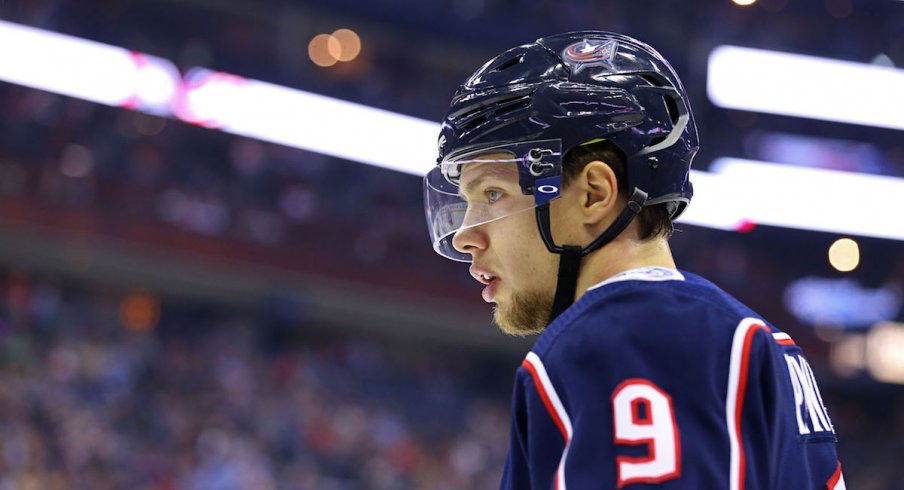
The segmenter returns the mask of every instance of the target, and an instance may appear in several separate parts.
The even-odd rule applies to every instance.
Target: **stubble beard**
[[[495,323],[504,333],[515,336],[526,336],[540,333],[547,327],[554,299],[552,294],[538,291],[515,293],[508,300],[496,305],[493,312]]]

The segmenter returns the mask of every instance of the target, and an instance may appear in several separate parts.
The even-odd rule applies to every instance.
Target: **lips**
[[[489,303],[494,302],[499,281],[500,279],[496,278],[491,280],[488,284],[482,291],[481,295],[485,302]]]
[[[482,268],[472,264],[470,271],[471,275],[479,282],[487,286],[482,291],[483,300],[487,302],[493,302],[500,279],[497,275],[487,269]]]

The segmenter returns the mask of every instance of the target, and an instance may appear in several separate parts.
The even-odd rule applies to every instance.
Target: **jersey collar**
[[[649,281],[653,282],[677,280],[684,282],[685,278],[678,270],[662,267],[642,267],[628,270],[615,275],[587,289],[588,291],[599,288],[611,283],[626,281]]]

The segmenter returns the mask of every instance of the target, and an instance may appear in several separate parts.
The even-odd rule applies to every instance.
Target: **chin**
[[[514,295],[506,300],[498,300],[493,312],[494,322],[505,334],[516,336],[527,336],[541,333],[547,327],[553,300],[552,295],[547,295],[540,293],[525,293]]]

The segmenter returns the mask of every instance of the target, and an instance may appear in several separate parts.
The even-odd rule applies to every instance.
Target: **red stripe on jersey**
[[[566,445],[570,442],[568,434],[564,424],[555,409],[546,391],[534,366],[526,358],[522,363],[522,365],[530,374],[543,403],[554,422],[562,434]]]
[[[792,338],[788,334],[781,332],[777,333],[772,334],[775,341],[779,344],[785,346],[792,346],[796,345]]]
[[[841,466],[840,462],[839,462],[835,471],[831,477],[828,481],[826,485],[827,485],[828,490],[843,490],[847,487],[842,483],[839,485],[840,482],[843,482],[842,475]]]
[[[735,425],[738,441],[739,455],[738,490],[744,490],[745,486],[746,462],[741,429],[742,427],[742,413],[747,381],[747,377],[749,364],[750,350],[754,336],[758,330],[763,330],[769,333],[770,331],[765,325],[759,324],[752,324],[748,330],[745,336],[740,368],[739,383],[737,393],[735,411]]]

